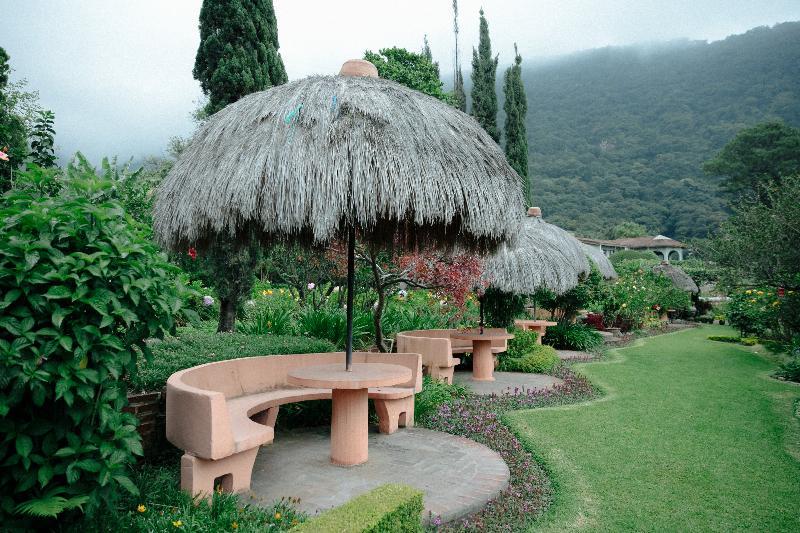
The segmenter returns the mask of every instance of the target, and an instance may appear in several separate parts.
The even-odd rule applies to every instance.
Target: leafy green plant
[[[543,342],[556,348],[586,351],[599,347],[603,342],[602,336],[594,329],[584,324],[580,324],[563,322],[559,322],[556,326],[548,327],[546,336],[543,338]]]
[[[737,343],[741,342],[741,337],[730,336],[718,335],[707,336],[709,340],[721,342],[733,343]]]
[[[758,338],[756,337],[742,337],[740,341],[742,345],[749,346],[754,346],[758,344]]]
[[[302,334],[330,341],[338,348],[344,348],[346,339],[346,315],[344,309],[332,308],[324,308],[316,309],[307,307],[300,314],[298,320],[298,329]],[[372,332],[372,316],[367,313],[354,309],[353,318],[353,339],[355,347],[363,347],[369,343]]]
[[[277,335],[291,335],[295,332],[294,318],[292,309],[285,307],[279,307],[263,306],[252,312],[248,313],[246,320],[237,323],[237,331],[241,333],[256,335],[272,334]]]
[[[504,371],[530,373],[551,373],[560,363],[560,359],[556,351],[553,347],[545,345],[534,345],[526,354],[520,357],[508,357],[502,358],[498,369]]]
[[[433,379],[428,376],[424,376],[423,381],[423,390],[415,396],[415,417],[420,420],[424,420],[429,415],[435,412],[442,403],[450,402],[456,399],[465,397],[469,394],[467,390],[463,385],[455,384],[449,384],[443,381]]]
[[[0,427],[0,485],[5,489],[0,497],[0,521],[9,526],[22,515],[55,516],[71,508],[94,510],[103,503],[112,503],[119,489],[137,492],[128,475],[128,467],[143,451],[134,416],[121,411],[127,403],[124,375],[135,374],[137,353],[150,354],[144,339],[158,337],[174,328],[173,316],[181,310],[180,285],[174,280],[175,271],[116,200],[109,199],[111,184],[98,178],[90,168],[66,178],[59,196],[47,196],[35,182],[48,176],[34,171],[18,177],[25,186],[6,193],[0,206]]]
[[[508,341],[507,351],[501,354],[501,362],[503,358],[520,358],[526,356],[534,350],[537,345],[538,332],[520,329],[515,327],[511,332],[515,337]]]
[[[109,531],[142,532],[174,532],[183,530],[201,533],[215,533],[221,531],[254,532],[271,531],[287,531],[307,518],[305,514],[297,510],[295,499],[284,499],[274,502],[245,503],[240,496],[226,492],[213,494],[211,501],[193,498],[186,492],[181,490],[177,468],[146,464],[133,475],[133,481],[139,489],[141,497],[125,496],[114,509],[77,523],[67,530],[77,533],[96,533]]]

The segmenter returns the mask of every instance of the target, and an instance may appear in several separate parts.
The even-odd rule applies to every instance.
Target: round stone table
[[[287,377],[288,383],[312,388],[332,388],[331,460],[335,465],[349,466],[361,464],[368,460],[368,388],[373,387],[390,386],[409,381],[412,376],[411,369],[398,365],[378,363],[353,363],[351,372],[346,371],[343,363],[310,366],[289,370]]]
[[[468,340],[472,342],[473,348],[472,362],[473,366],[473,372],[472,379],[478,381],[494,381],[494,357],[492,351],[492,341],[499,340],[509,340],[515,337],[511,334],[493,333],[486,331],[483,334],[478,331],[451,332],[450,337],[456,339]]]

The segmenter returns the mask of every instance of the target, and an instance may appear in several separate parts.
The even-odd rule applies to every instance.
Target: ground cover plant
[[[434,413],[421,422],[424,427],[465,437],[485,445],[499,453],[510,469],[510,485],[501,495],[479,511],[447,524],[442,524],[438,517],[431,517],[432,527],[438,531],[525,531],[552,502],[553,489],[547,473],[526,449],[504,421],[504,415],[514,410],[573,403],[594,396],[594,390],[589,381],[565,367],[558,367],[554,374],[565,382],[550,389],[530,390],[524,393],[483,396],[473,394],[442,403]]]
[[[659,529],[677,531],[737,530],[790,531],[800,528],[800,513],[796,504],[800,499],[800,421],[795,414],[800,395],[798,387],[767,378],[776,365],[745,347],[707,340],[708,335],[731,335],[732,328],[720,326],[707,326],[641,340],[624,349],[612,351],[608,362],[580,364],[575,367],[606,393],[603,401],[509,413],[507,418],[514,430],[551,471],[556,490],[555,501],[540,525],[542,531],[607,531]]]

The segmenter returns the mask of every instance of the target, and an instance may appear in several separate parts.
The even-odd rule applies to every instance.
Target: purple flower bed
[[[531,390],[524,393],[484,396],[472,395],[443,404],[421,424],[425,427],[465,437],[485,445],[499,453],[510,469],[510,485],[498,498],[488,503],[482,510],[443,526],[435,516],[431,522],[435,531],[522,531],[549,506],[553,496],[552,484],[545,471],[501,420],[503,413],[514,410],[573,403],[594,396],[595,392],[590,382],[585,378],[572,372],[567,366],[561,366],[553,374],[564,380],[563,384],[547,390]]]

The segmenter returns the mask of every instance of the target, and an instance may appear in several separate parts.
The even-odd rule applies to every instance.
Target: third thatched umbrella
[[[348,333],[346,362],[349,369],[352,350],[352,298],[354,243],[357,231],[362,240],[411,246],[423,245],[456,246],[482,250],[492,249],[515,234],[520,224],[517,214],[523,205],[521,179],[506,162],[503,152],[474,119],[436,99],[379,77],[373,65],[356,59],[345,63],[339,76],[314,76],[246,96],[212,116],[195,136],[160,187],[155,210],[155,234],[161,244],[174,250],[206,246],[218,239],[244,241],[254,237],[265,243],[288,238],[321,245],[341,236],[348,239]]]
[[[663,260],[659,265],[655,265],[651,270],[656,274],[662,274],[669,278],[678,289],[695,294],[700,293],[698,286],[690,276],[682,269]]]
[[[603,278],[608,279],[614,279],[618,277],[614,266],[600,248],[583,243],[581,243],[586,254],[598,269]]]

